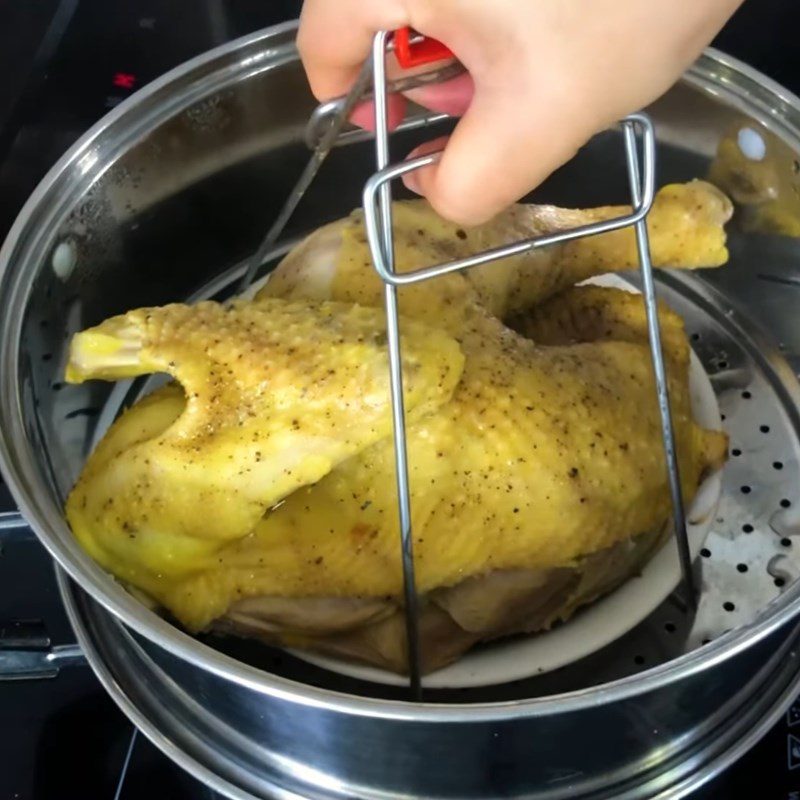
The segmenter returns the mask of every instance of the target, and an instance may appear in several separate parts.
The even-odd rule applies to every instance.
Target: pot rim
[[[540,698],[500,702],[451,705],[379,699],[342,693],[277,676],[222,654],[169,623],[135,599],[86,555],[75,541],[55,534],[58,527],[67,528],[62,516],[48,513],[37,498],[36,483],[42,483],[34,468],[19,464],[20,442],[30,449],[25,433],[18,380],[18,349],[23,314],[14,314],[0,324],[0,464],[18,508],[49,552],[76,583],[122,622],[153,643],[185,661],[258,692],[290,702],[344,713],[403,720],[450,722],[501,719],[569,712],[646,693],[716,666],[768,635],[800,611],[800,581],[767,607],[752,623],[734,629],[707,645],[644,672],[593,687]],[[24,292],[24,281],[10,270],[18,246],[24,253],[35,216],[53,202],[54,188],[67,172],[76,169],[106,131],[137,120],[136,112],[157,93],[205,68],[205,81],[198,75],[200,86],[215,79],[236,54],[296,31],[298,21],[291,21],[249,34],[191,59],[149,83],[101,119],[66,152],[39,183],[14,222],[0,251],[0,300],[16,298]],[[733,103],[772,114],[770,122],[793,140],[800,153],[800,99],[783,87],[735,58],[709,48],[683,79],[691,85],[721,95]],[[162,102],[145,120],[151,126],[164,121],[175,108]],[[795,116],[793,121],[776,117],[775,108]],[[249,64],[242,58],[234,65],[239,75]],[[727,73],[725,83],[720,83],[720,72]],[[262,47],[260,59],[269,60]]]
[[[140,666],[139,662],[122,674],[119,667],[130,655],[152,665],[152,656],[138,647],[116,617],[109,614],[68,577],[62,569],[56,568],[57,584],[68,616],[91,667],[112,698],[141,732],[175,762],[216,791],[237,800],[256,800],[245,786],[209,768],[208,763],[197,750],[177,741],[160,727],[145,703],[139,702],[130,691],[130,680],[125,680],[126,674]],[[709,741],[701,736],[695,743],[705,741],[706,747],[687,749],[686,757],[698,764],[692,771],[671,779],[672,771],[660,772],[625,794],[625,798],[652,796],[653,787],[658,786],[658,800],[677,800],[701,788],[751,749],[774,725],[796,696],[800,680],[796,665],[792,666],[800,626],[787,627],[785,638],[770,657],[774,664],[782,665],[782,674],[792,674],[787,687],[782,685],[777,696],[769,702],[763,715],[758,713],[749,720],[751,727],[743,726],[737,713],[735,723],[740,731],[729,737],[729,745],[707,760],[703,757],[707,751]],[[300,800],[295,787],[288,788],[267,781],[271,795],[278,800]],[[104,647],[120,654],[109,660],[102,655]],[[97,631],[94,624],[98,619],[109,626],[105,631]],[[772,671],[769,689],[773,688],[776,677]],[[751,696],[755,702],[762,702],[763,692],[761,697]],[[317,796],[303,791],[303,797]]]

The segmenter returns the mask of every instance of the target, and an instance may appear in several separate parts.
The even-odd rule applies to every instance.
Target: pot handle
[[[0,626],[0,681],[25,680],[48,678],[56,678],[63,667],[82,665],[86,663],[84,655],[78,644],[51,645],[49,636],[44,632],[44,626],[38,622],[16,622],[6,626]]]

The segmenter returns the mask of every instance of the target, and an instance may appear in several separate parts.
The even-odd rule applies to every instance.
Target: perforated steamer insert
[[[790,292],[796,264],[793,240],[731,230],[732,265],[709,275],[660,274],[658,294],[685,318],[696,353],[712,381],[732,447],[717,515],[694,568],[700,606],[693,612],[680,588],[632,632],[584,660],[549,674],[495,686],[426,692],[423,703],[408,701],[408,690],[349,678],[289,655],[241,642],[196,642],[153,614],[115,585],[76,547],[61,517],[61,503],[103,418],[121,399],[106,386],[64,387],[60,379],[70,333],[124,308],[189,297],[224,296],[235,290],[263,228],[253,216],[237,221],[222,209],[231,204],[242,212],[261,196],[286,197],[303,163],[302,128],[313,106],[303,87],[289,26],[232,44],[169,75],[103,122],[57,165],[26,207],[3,250],[0,305],[19,312],[3,314],[1,415],[4,463],[16,498],[44,541],[80,587],[63,578],[63,591],[79,636],[101,678],[130,715],[174,757],[230,796],[262,796],[276,788],[306,796],[443,796],[618,797],[651,796],[654,786],[677,797],[735,755],[735,740],[767,720],[791,693],[796,669],[791,630],[777,627],[794,614],[796,593],[797,385],[792,362],[796,348]],[[777,137],[770,145],[797,150],[795,100],[744,67],[712,53],[661,103],[650,109],[658,142],[658,183],[702,176],[720,138],[738,123]],[[290,240],[360,203],[360,188],[374,168],[371,143],[353,143],[334,149],[274,253],[285,250]],[[548,201],[582,206],[625,200],[628,189],[621,136],[602,135],[541,192]],[[230,229],[211,253],[200,223],[212,224],[215,212]],[[414,131],[400,134],[398,147],[407,150]],[[497,786],[489,776],[499,763],[505,775]],[[588,170],[598,177],[591,186],[576,177]],[[188,223],[180,213],[188,204],[196,218]]]

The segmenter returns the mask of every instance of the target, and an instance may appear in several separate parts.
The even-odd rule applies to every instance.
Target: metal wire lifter
[[[388,148],[386,54],[393,34],[384,30],[373,37],[372,70],[375,119],[376,171],[365,184],[363,200],[367,237],[375,270],[384,283],[391,385],[392,412],[407,631],[409,677],[412,694],[418,699],[421,695],[418,607],[414,568],[411,516],[398,311],[398,288],[477,266],[534,249],[633,226],[635,232],[659,409],[665,458],[668,471],[675,533],[684,583],[690,605],[695,605],[696,597],[687,532],[657,309],[646,220],[655,193],[655,136],[652,121],[645,114],[635,114],[621,120],[631,197],[631,213],[615,218],[548,235],[536,237],[446,263],[429,266],[401,274],[395,273],[392,219],[392,181],[405,174],[437,162],[439,153],[430,154],[390,166]],[[436,48],[428,61],[440,60],[447,54]],[[636,133],[641,136],[641,163]],[[415,64],[425,63],[424,54]]]
[[[265,254],[272,248],[333,146],[364,138],[364,131],[342,131],[356,103],[369,96],[369,80],[371,71],[375,112],[376,171],[366,182],[362,196],[368,242],[375,270],[384,282],[399,517],[400,524],[410,687],[415,698],[421,697],[417,591],[415,583],[397,295],[398,288],[546,246],[633,226],[643,282],[643,292],[672,505],[674,530],[688,605],[696,608],[696,592],[692,569],[661,341],[646,220],[655,195],[655,134],[651,120],[645,114],[634,114],[621,121],[631,196],[631,214],[495,248],[466,258],[398,274],[394,268],[391,181],[411,171],[435,163],[440,154],[434,153],[390,166],[388,148],[387,94],[451,78],[464,70],[460,63],[448,63],[430,72],[403,77],[387,83],[386,53],[393,49],[401,66],[408,68],[453,57],[451,53],[439,43],[404,29],[394,32],[383,31],[374,36],[371,63],[366,62],[349,94],[320,105],[310,118],[305,137],[314,150],[295,187],[246,268],[240,291],[249,287],[263,263]],[[424,114],[399,125],[399,131],[433,123],[448,115]],[[641,166],[637,135],[641,136]]]

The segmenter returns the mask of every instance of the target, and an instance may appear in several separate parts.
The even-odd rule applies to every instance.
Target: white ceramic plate
[[[648,616],[670,594],[680,581],[680,567],[674,538],[670,538],[643,569],[639,578],[629,580],[613,592],[580,611],[567,623],[545,633],[501,641],[467,654],[455,663],[424,677],[423,684],[431,688],[457,688],[496,684],[521,679],[552,670],[578,660],[602,648],[623,635]],[[718,471],[703,482],[688,513],[688,533],[693,557],[697,556],[712,524],[721,492],[721,475]],[[696,356],[691,353],[689,382],[693,412],[697,422],[707,429],[721,429],[720,411],[709,379]],[[303,652],[292,650],[295,655],[318,666],[346,675],[383,684],[404,685],[408,679],[389,672]],[[636,291],[617,275],[604,275],[586,282]]]

